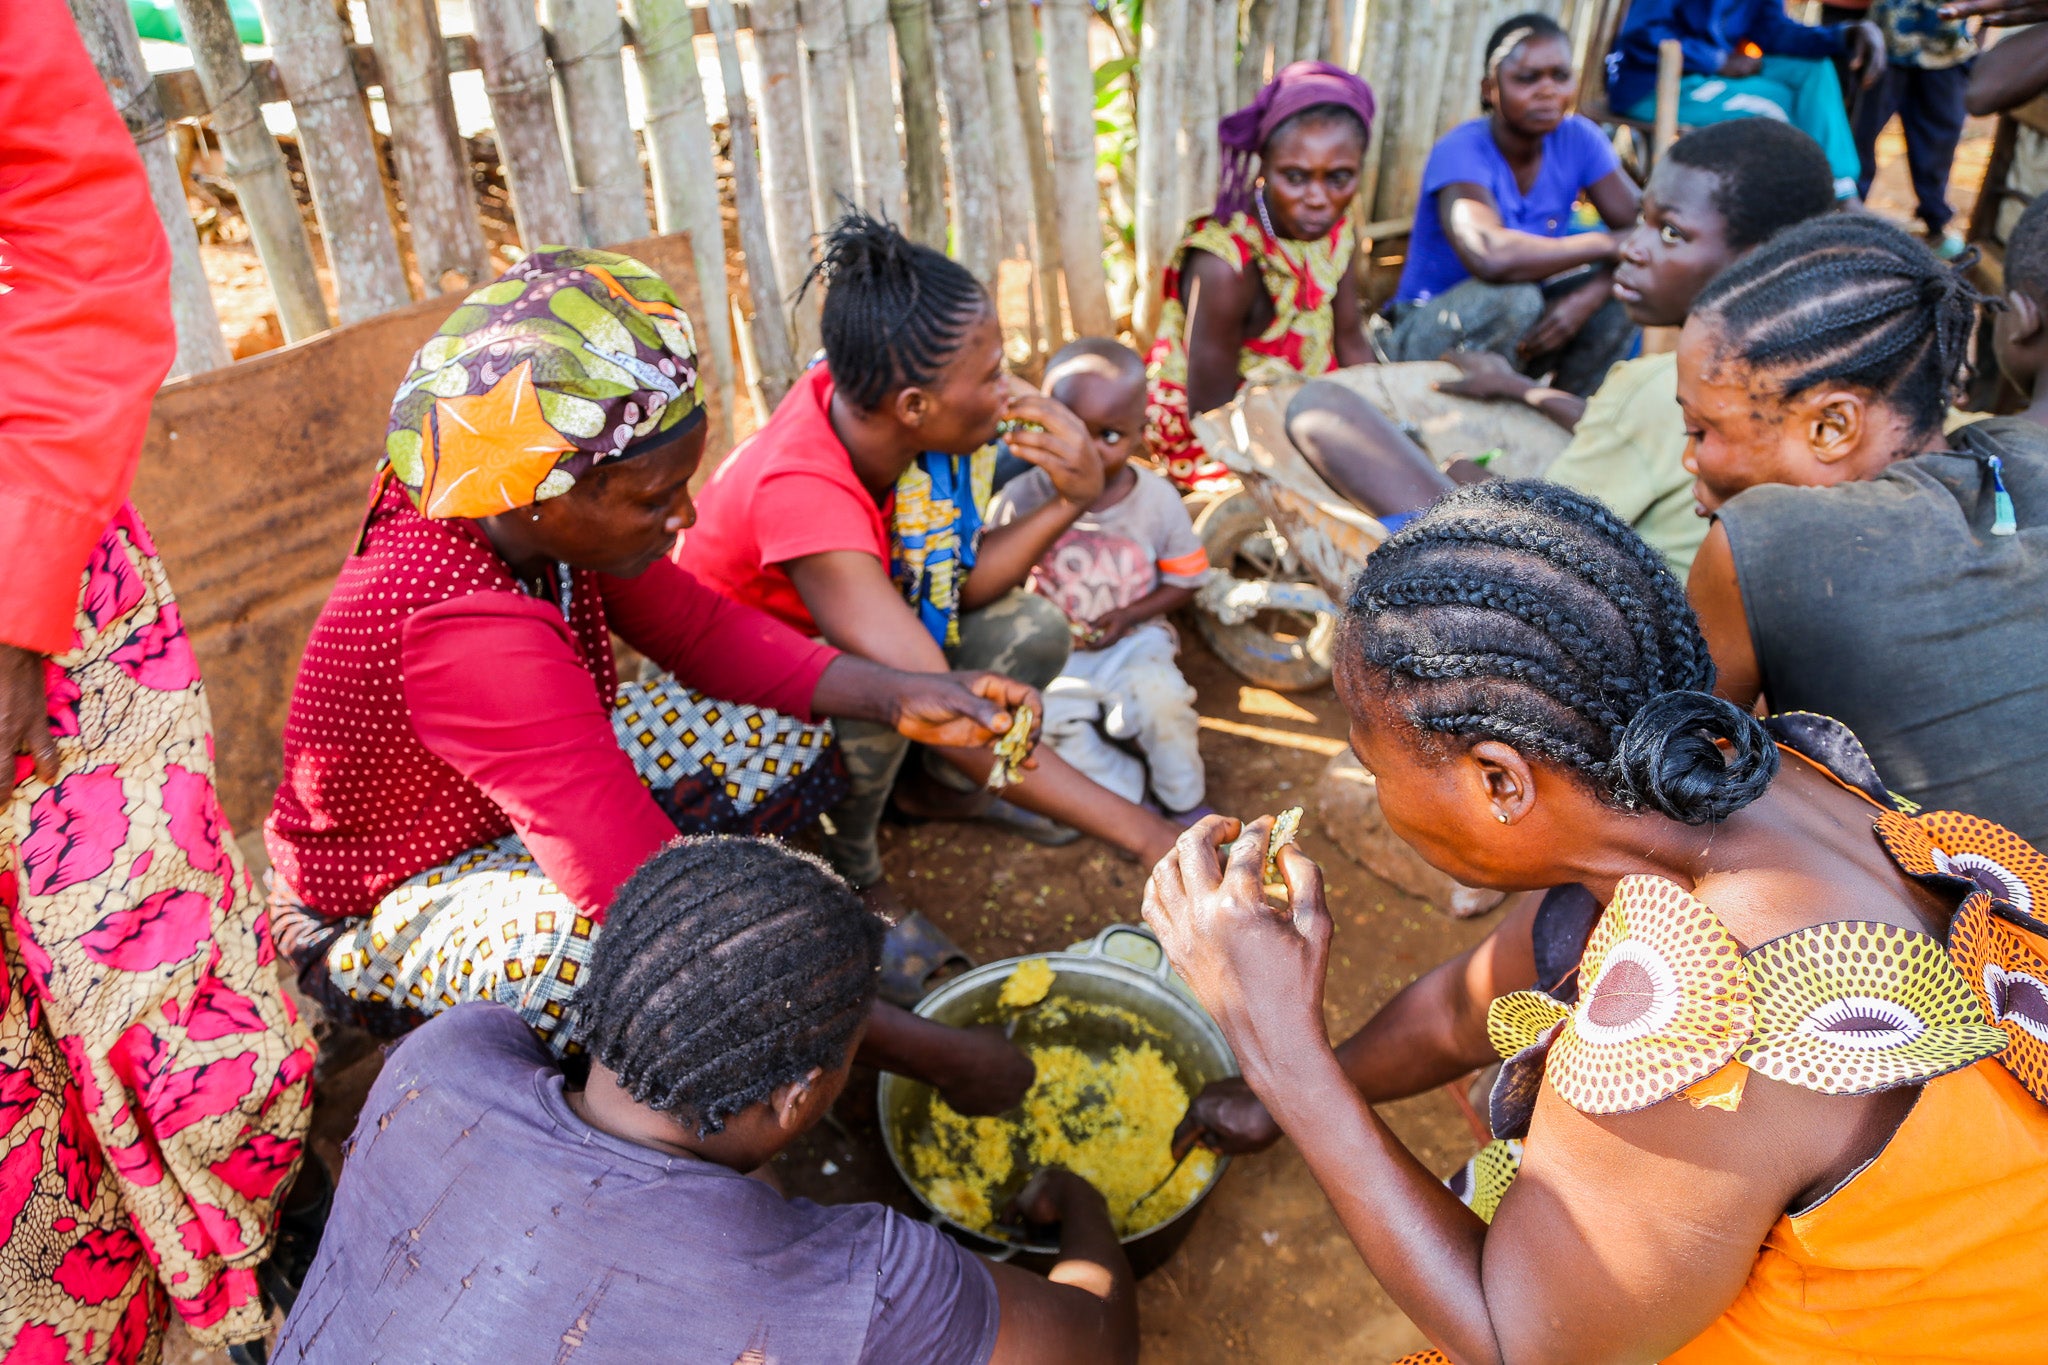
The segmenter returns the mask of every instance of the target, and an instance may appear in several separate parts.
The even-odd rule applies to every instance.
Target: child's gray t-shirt
[[[1209,566],[1206,555],[1178,493],[1165,478],[1149,470],[1136,467],[1137,485],[1126,497],[1107,509],[1086,511],[1062,534],[1031,572],[1029,589],[1055,602],[1076,622],[1090,622],[1139,600],[1160,585],[1199,587]],[[1034,468],[1004,486],[990,506],[987,521],[993,527],[1007,525],[1053,499],[1055,492],[1048,474]]]

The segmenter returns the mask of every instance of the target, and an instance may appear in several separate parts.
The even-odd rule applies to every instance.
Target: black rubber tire
[[[1227,625],[1196,607],[1194,614],[1198,630],[1214,653],[1248,682],[1277,691],[1307,691],[1322,687],[1330,681],[1338,622],[1336,613],[1317,613],[1311,623],[1292,613],[1264,613],[1239,625]],[[1268,518],[1251,494],[1240,491],[1209,505],[1197,520],[1195,530],[1203,543],[1211,565],[1246,579],[1261,576],[1259,566],[1242,561],[1240,551],[1247,541],[1268,529]]]

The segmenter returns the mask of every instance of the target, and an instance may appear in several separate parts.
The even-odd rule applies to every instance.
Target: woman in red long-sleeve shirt
[[[775,834],[815,819],[845,788],[831,733],[814,714],[881,721],[924,743],[987,744],[1030,690],[988,674],[906,674],[845,655],[709,590],[662,556],[695,515],[687,487],[705,440],[690,326],[665,283],[639,262],[607,251],[538,252],[469,297],[419,353],[394,402],[385,460],[360,540],[309,639],[284,732],[284,777],[267,829],[278,894],[277,935],[309,991],[339,1017],[387,1034],[467,999],[510,1004],[558,1052],[574,1048],[574,997],[615,888],[681,830]],[[865,1059],[930,1081],[978,1112],[1006,1108],[1030,1082],[1031,1066],[998,1036],[960,1033],[885,1008],[869,1031]],[[620,688],[609,637],[614,632],[664,670],[661,678]]]
[[[0,358],[0,816],[0,1361],[155,1362],[171,1308],[198,1342],[216,1348],[263,1337],[271,1311],[258,1287],[282,1196],[300,1163],[314,1056],[311,1041],[279,990],[265,916],[214,796],[211,728],[194,657],[149,533],[127,499],[152,395],[173,357],[166,246],[137,154],[60,0],[6,0],[0,17]]]

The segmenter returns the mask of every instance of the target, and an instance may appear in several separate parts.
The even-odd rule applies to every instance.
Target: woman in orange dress
[[[1550,484],[1502,482],[1460,489],[1374,552],[1349,596],[1336,679],[1357,755],[1376,774],[1384,819],[1431,863],[1462,882],[1507,890],[1583,886],[1513,910],[1489,939],[1409,986],[1339,1051],[1327,1042],[1321,992],[1333,929],[1317,867],[1292,846],[1281,854],[1289,907],[1276,913],[1260,890],[1267,823],[1225,851],[1237,822],[1205,820],[1154,870],[1145,909],[1177,968],[1230,1037],[1245,1078],[1197,1100],[1189,1134],[1237,1151],[1291,1136],[1382,1286],[1450,1361],[1787,1365],[2039,1359],[2048,1308],[2048,1016],[2048,860],[2007,830],[1967,815],[1907,813],[1889,796],[1852,734],[1818,715],[1757,718],[1712,694],[1714,668],[1680,586],[1653,552],[1599,503]],[[1494,1133],[1462,1201],[1404,1147],[1369,1106],[1451,1081],[1505,1057],[1489,1109]]]

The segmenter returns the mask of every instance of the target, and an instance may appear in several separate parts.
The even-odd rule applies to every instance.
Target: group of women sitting
[[[2048,433],[2017,417],[1943,431],[1977,296],[1902,230],[1836,207],[1828,158],[1804,133],[1768,119],[1721,123],[1680,140],[1639,195],[1570,104],[1569,52],[1553,25],[1519,18],[1490,46],[1484,117],[1439,148],[1391,329],[1394,354],[1460,353],[1451,401],[1526,403],[1559,431],[1554,483],[1444,473],[1391,419],[1331,395],[1302,448],[1331,484],[1394,528],[1347,602],[1338,688],[1391,827],[1460,882],[1522,894],[1487,941],[1413,985],[1340,1048],[1326,1042],[1319,999],[1331,928],[1314,866],[1288,851],[1291,916],[1271,912],[1237,823],[1213,816],[1184,833],[1043,755],[1014,798],[1157,863],[1145,906],[1176,964],[1230,1036],[1246,1075],[1198,1097],[1182,1137],[1245,1152],[1292,1134],[1381,1282],[1452,1360],[1783,1360],[2023,1355],[2048,1204],[2048,969],[2033,897],[2048,894],[2048,864],[2023,841],[2048,832],[2027,764],[2048,757],[2040,681],[2006,657],[2039,588]],[[469,998],[508,1003],[559,1051],[573,1046],[576,990],[616,887],[676,831],[779,832],[822,818],[826,853],[857,889],[883,885],[874,830],[913,741],[928,747],[905,803],[943,815],[988,773],[990,738],[1060,667],[1067,624],[1018,584],[1087,499],[1082,428],[1056,401],[1010,390],[988,294],[953,263],[857,215],[832,234],[822,263],[824,358],[691,504],[703,434],[688,326],[658,278],[602,252],[540,252],[475,296],[423,350],[401,390],[363,537],[307,649],[286,735],[286,779],[270,824],[280,940],[335,1013],[388,1033]],[[1355,76],[1296,65],[1227,125],[1224,197],[1175,264],[1168,332],[1153,355],[1155,454],[1179,474],[1201,476],[1187,420],[1242,384],[1369,362],[1348,203],[1374,104]],[[1400,1146],[1368,1106],[1461,1077],[1500,1052],[1494,1136],[1453,1194]],[[1031,1078],[1003,1041],[880,1011],[860,1055],[932,1081],[967,1110],[1003,1109]],[[983,531],[996,426],[1023,418],[1010,450],[1076,487],[1033,516]],[[1635,326],[1684,324],[1677,354],[1623,360]],[[621,687],[608,640],[614,631],[653,665]],[[1563,230],[1582,193],[1608,230]],[[1957,629],[1986,639],[1986,668],[1957,646]]]

